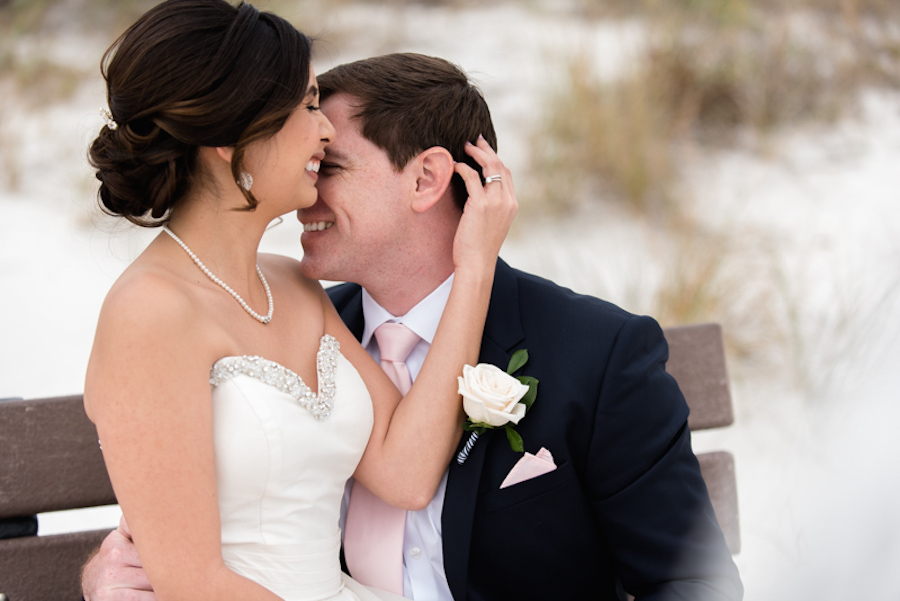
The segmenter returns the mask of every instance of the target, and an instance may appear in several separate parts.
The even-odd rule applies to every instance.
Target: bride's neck
[[[174,211],[168,224],[169,229],[175,234],[213,271],[217,269],[222,272],[221,278],[227,272],[238,274],[251,272],[255,273],[258,247],[265,229],[265,224],[260,225],[252,212],[234,210],[211,205],[210,201],[199,199],[194,199],[181,205]]]

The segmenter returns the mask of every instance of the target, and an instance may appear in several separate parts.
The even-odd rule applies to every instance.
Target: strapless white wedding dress
[[[314,393],[294,372],[274,362],[258,357],[226,357],[216,362],[211,371],[216,466],[224,561],[232,570],[261,584],[287,601],[352,601],[401,600],[398,596],[364,587],[341,572],[339,561],[340,535],[338,518],[346,480],[353,474],[366,446],[373,424],[373,409],[367,389],[355,368],[341,355],[337,341],[328,335],[321,338],[317,359],[318,392]]]

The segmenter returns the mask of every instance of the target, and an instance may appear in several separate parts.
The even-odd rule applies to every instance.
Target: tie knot
[[[377,340],[382,360],[404,363],[409,354],[421,338],[414,332],[402,324],[389,322],[385,322],[373,332]]]

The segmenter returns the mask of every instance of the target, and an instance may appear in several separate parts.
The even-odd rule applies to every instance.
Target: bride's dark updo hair
[[[224,0],[168,0],[148,11],[105,52],[100,70],[106,80],[109,111],[115,123],[104,127],[89,149],[89,159],[101,184],[98,197],[105,211],[148,227],[166,222],[170,212],[201,175],[197,166],[198,147],[233,146],[232,175],[240,182],[246,145],[276,134],[306,94],[308,85],[311,41],[282,18],[242,2],[236,8]],[[250,211],[259,203],[251,192],[242,189]]]

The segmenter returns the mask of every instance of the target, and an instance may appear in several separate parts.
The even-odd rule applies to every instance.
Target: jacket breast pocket
[[[487,513],[505,509],[514,505],[531,501],[544,496],[550,497],[565,493],[572,486],[578,486],[575,472],[570,461],[557,466],[555,470],[539,476],[513,485],[506,488],[493,490],[484,494],[481,501],[482,508]]]

